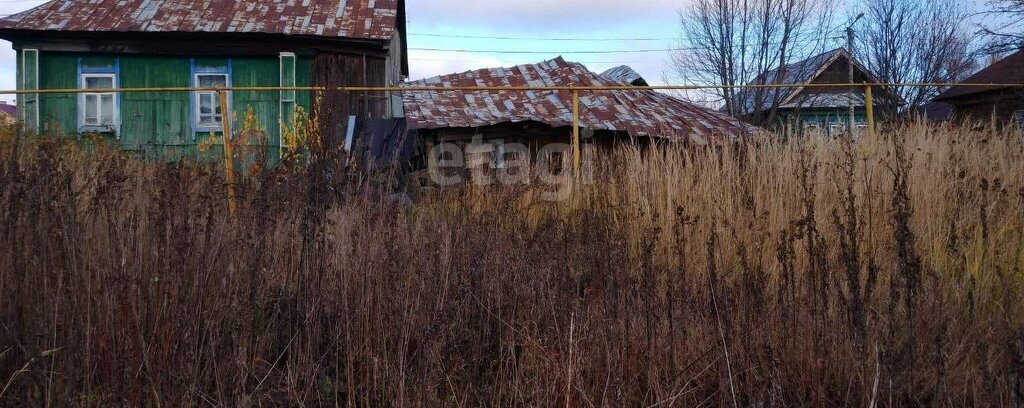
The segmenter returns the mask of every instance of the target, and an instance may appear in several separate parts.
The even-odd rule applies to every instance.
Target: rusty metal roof
[[[703,144],[716,143],[753,132],[754,128],[731,117],[652,90],[632,90],[628,91],[580,91],[580,118],[582,126],[595,130],[621,131],[633,136],[649,136]],[[404,91],[403,97],[409,129],[470,128],[529,121],[540,122],[555,127],[572,126],[572,91]],[[578,63],[568,62],[560,57],[543,63],[504,68],[485,69],[430,78],[408,83],[404,86],[539,86],[622,86],[619,82],[597,75]]]
[[[26,11],[0,19],[0,29],[10,30],[82,32],[91,31],[122,32],[228,33],[256,33],[304,36],[337,37],[379,40],[389,40],[394,36],[400,4],[400,0],[271,0],[249,1],[223,0],[55,0]]]

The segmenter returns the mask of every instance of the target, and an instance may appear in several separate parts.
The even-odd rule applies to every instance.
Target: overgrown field
[[[348,175],[328,164],[252,170],[238,189],[238,213],[229,217],[222,167],[181,164],[145,164],[111,150],[38,139],[28,142],[5,136],[0,152],[0,405],[231,406],[323,405],[356,406],[905,406],[1020,405],[1024,398],[1024,138],[1018,132],[943,130],[912,126],[853,143],[814,139],[732,147],[721,150],[625,147],[600,159],[594,184],[580,187],[564,202],[536,200],[539,186],[465,188],[426,194],[405,205],[379,190],[385,178]]]

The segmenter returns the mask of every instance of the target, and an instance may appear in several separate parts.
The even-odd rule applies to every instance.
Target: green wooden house
[[[11,41],[17,53],[17,82],[19,90],[98,89],[95,93],[67,94],[25,94],[18,97],[19,117],[28,129],[44,133],[69,135],[98,134],[130,151],[157,159],[196,155],[205,140],[220,133],[222,121],[233,118],[235,130],[251,108],[273,155],[281,153],[283,126],[290,126],[298,107],[317,116],[318,124],[342,133],[349,116],[380,118],[401,116],[401,95],[324,93],[315,95],[305,91],[237,91],[229,93],[229,112],[221,112],[217,93],[172,91],[133,93],[104,91],[117,88],[397,86],[408,73],[406,50],[404,0],[235,1],[231,0],[56,0],[0,20],[0,38]]]
[[[854,107],[854,120],[855,132],[863,132],[867,127],[866,106],[863,88],[852,89],[844,87],[799,86],[809,84],[850,83],[849,70],[852,63],[854,75],[853,82],[859,84],[880,83],[877,79],[845,49],[838,48],[780,68],[771,70],[758,76],[750,85],[781,84],[796,84],[791,88],[745,88],[735,94],[735,115],[743,120],[790,134],[796,134],[809,131],[832,135],[846,133],[850,122],[850,105]],[[882,102],[900,104],[899,97],[890,93],[886,88],[874,88],[875,105]]]

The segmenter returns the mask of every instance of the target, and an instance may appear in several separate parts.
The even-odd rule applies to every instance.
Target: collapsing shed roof
[[[0,30],[83,32],[162,32],[185,33],[253,33],[327,37],[338,37],[377,40],[389,40],[394,36],[400,0],[281,0],[274,1],[191,0],[55,0],[26,11],[0,19]]]
[[[580,91],[580,125],[589,129],[625,132],[634,137],[649,136],[701,144],[722,142],[751,132],[755,129],[733,118],[652,90]],[[554,127],[573,126],[572,91],[413,91],[402,92],[409,129],[470,128],[529,121],[544,123]],[[484,87],[623,86],[619,82],[597,75],[578,63],[568,62],[560,57],[543,63],[504,68],[485,69],[456,74],[452,74],[406,83],[405,87],[478,86]]]

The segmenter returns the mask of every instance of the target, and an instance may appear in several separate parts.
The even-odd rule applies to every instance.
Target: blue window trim
[[[122,111],[121,113],[122,100],[120,92],[114,93],[115,103],[115,122],[113,128],[106,126],[87,126],[82,122],[83,94],[78,94],[76,98],[77,113],[76,120],[79,136],[83,133],[89,132],[110,133],[112,129],[116,139],[120,139],[122,123]],[[83,79],[83,74],[110,74],[114,75],[114,88],[121,88],[120,61],[120,57],[115,57],[112,67],[87,67],[83,65],[82,58],[77,58],[77,83],[79,90],[84,86]]]
[[[232,59],[227,59],[227,64],[223,67],[196,67],[195,57],[190,60],[190,72],[189,81],[190,87],[197,87],[196,78],[196,74],[223,74],[227,75],[227,87],[232,86],[232,75],[233,77]],[[190,92],[189,115],[189,119],[193,141],[197,139],[197,134],[204,133],[213,133],[218,134],[223,132],[221,126],[200,126],[197,122],[196,112],[198,103],[198,97],[196,92]],[[229,114],[232,110],[233,102],[233,93],[228,91],[228,102],[229,112],[222,112],[223,117],[222,120],[230,120]]]

